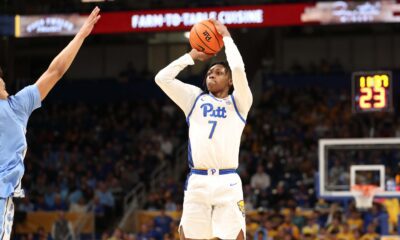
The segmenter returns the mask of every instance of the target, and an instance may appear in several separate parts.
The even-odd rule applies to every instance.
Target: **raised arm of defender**
[[[228,63],[232,71],[232,78],[234,89],[233,95],[237,103],[240,113],[246,116],[252,104],[253,99],[251,91],[249,87],[245,71],[244,63],[242,57],[229,32],[225,25],[218,21],[214,19],[210,19],[214,24],[218,33],[222,35],[225,47],[225,51]]]
[[[36,84],[39,90],[40,94],[42,100],[47,96],[49,92],[61,78],[69,68],[78,52],[82,44],[85,39],[91,32],[95,24],[96,24],[100,17],[99,13],[100,9],[96,7],[89,16],[80,30],[69,44],[56,56],[42,76],[37,80]]]

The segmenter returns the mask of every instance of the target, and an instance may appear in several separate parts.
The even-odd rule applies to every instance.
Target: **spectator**
[[[59,214],[59,218],[53,223],[52,228],[51,235],[53,239],[54,240],[74,240],[75,238],[73,228],[71,222],[68,221],[65,216],[65,213],[61,211]]]
[[[87,205],[85,204],[85,200],[82,196],[81,199],[80,197],[77,203],[74,203],[70,204],[69,212],[83,213],[87,212]]]
[[[53,238],[48,234],[47,234],[44,228],[45,227],[40,226],[37,230],[37,232],[33,235],[33,239],[36,240],[57,240]]]
[[[95,193],[96,197],[98,197],[99,201],[99,203],[103,206],[105,211],[105,215],[107,218],[108,219],[112,218],[113,213],[113,209],[115,202],[114,203],[114,198],[111,192],[107,187],[106,183],[102,182],[99,182],[98,187],[98,188]]]
[[[335,236],[339,239],[348,240],[356,240],[356,239],[353,232],[352,231],[349,225],[349,224],[346,223],[342,225],[342,230]]]
[[[173,220],[170,216],[166,215],[165,209],[164,211],[163,208],[160,212],[160,215],[155,217],[154,220],[154,226],[156,230],[160,232],[162,236],[163,236],[171,231],[170,227],[171,223]]]
[[[150,227],[146,224],[142,224],[139,233],[137,235],[137,240],[148,240],[152,239],[155,240],[157,236],[153,230],[149,228]]]
[[[380,235],[376,233],[375,228],[376,227],[372,224],[369,224],[367,228],[367,232],[363,235],[362,236],[360,239],[361,240],[374,240],[379,238],[380,236]]]
[[[24,212],[26,213],[31,212],[35,210],[35,207],[33,203],[31,201],[30,203],[30,198],[26,196],[24,199],[23,197],[21,201],[18,205],[18,211]]]
[[[342,232],[342,228],[340,218],[338,217],[334,217],[336,218],[333,218],[331,223],[327,226],[327,232],[330,234],[339,234],[337,233]]]
[[[350,215],[347,220],[347,224],[349,225],[351,231],[355,230],[360,231],[363,229],[363,221],[359,212],[355,210],[354,210],[352,211],[351,211]]]
[[[76,186],[74,186],[72,191],[68,197],[68,201],[71,203],[76,203],[79,199],[83,197],[83,193],[82,193],[81,189]]]
[[[116,228],[113,233],[113,235],[109,238],[107,239],[110,240],[124,240],[123,237],[123,232],[120,228]]]
[[[93,199],[93,211],[95,215],[96,228],[96,232],[98,232],[101,230],[105,229],[107,226],[107,218],[106,211],[104,205],[101,204],[98,196],[95,196]]]
[[[159,197],[156,193],[150,193],[148,196],[148,198],[144,206],[144,209],[149,210],[156,210],[161,209],[163,205]]]
[[[252,239],[257,240],[268,240],[269,238],[269,234],[267,229],[263,226],[262,226],[256,230],[254,234],[254,238]]]
[[[46,211],[48,209],[43,195],[39,195],[39,197],[38,195],[36,199],[35,210],[38,211]]]
[[[174,236],[172,236],[174,235],[170,233],[166,233],[165,235],[164,233],[163,240],[175,240]]]
[[[263,166],[259,165],[257,168],[257,172],[251,177],[251,186],[253,189],[264,190],[270,187],[270,183],[271,183],[269,175],[265,173]]]
[[[165,210],[168,211],[176,211],[177,209],[177,205],[173,200],[171,195],[171,191],[170,193],[169,191],[165,193]]]
[[[308,218],[306,226],[305,225],[302,229],[302,233],[305,237],[305,235],[310,235],[312,237],[316,237],[319,232],[319,225],[317,224],[316,217],[312,215]]]
[[[283,236],[289,235],[295,239],[300,239],[300,233],[298,227],[292,223],[292,216],[290,215],[286,215],[284,218],[284,222],[279,226],[278,231],[279,233],[283,233]]]
[[[53,210],[58,211],[67,211],[68,209],[67,205],[65,204],[60,195],[61,194],[55,194],[54,199],[54,201]]]

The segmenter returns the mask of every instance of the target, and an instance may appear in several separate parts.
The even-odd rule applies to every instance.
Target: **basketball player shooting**
[[[6,240],[10,239],[13,222],[14,208],[12,197],[24,197],[24,193],[21,187],[21,181],[24,171],[24,166],[23,162],[27,148],[27,144],[25,135],[28,119],[32,112],[41,106],[41,102],[47,95],[54,86],[61,78],[70,66],[85,39],[91,32],[94,26],[100,17],[99,13],[100,9],[96,7],[88,17],[79,31],[73,39],[54,59],[48,68],[36,82],[35,84],[26,87],[13,96],[11,96],[7,93],[1,69],[0,70],[0,240]]]
[[[222,239],[245,239],[246,228],[242,186],[241,179],[237,173],[239,149],[241,136],[246,122],[246,118],[252,104],[252,94],[247,81],[243,60],[226,27],[218,21],[211,19],[218,33],[222,35],[228,64],[224,62],[212,64],[205,77],[206,88],[204,92],[196,86],[186,84],[174,78],[188,65],[193,65],[195,60],[204,61],[212,57],[195,49],[175,60],[157,74],[155,80],[160,87],[184,112],[189,129],[188,158],[190,170],[185,188],[185,192],[182,217],[179,230],[181,239],[210,239],[216,237]]]

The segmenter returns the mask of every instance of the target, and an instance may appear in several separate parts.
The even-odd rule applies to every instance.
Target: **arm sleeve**
[[[11,101],[10,102],[11,107],[17,116],[20,121],[26,126],[28,121],[29,116],[30,116],[33,111],[41,106],[41,100],[39,91],[37,86],[35,85],[31,85],[26,87],[20,91],[14,96],[13,96]]]
[[[202,91],[201,89],[195,86],[185,83],[175,78],[183,69],[189,65],[193,65],[194,63],[193,59],[191,58],[189,54],[186,54],[171,63],[166,67],[158,72],[155,78],[155,81],[160,88],[182,109],[186,116],[190,113],[191,108],[194,103],[196,98]]]
[[[234,89],[233,96],[237,104],[238,109],[241,114],[246,117],[249,111],[252,104],[253,99],[252,95],[247,79],[245,71],[244,63],[241,55],[237,47],[233,41],[232,37],[224,37],[223,39],[225,47],[225,51],[229,65],[232,71],[232,78]]]

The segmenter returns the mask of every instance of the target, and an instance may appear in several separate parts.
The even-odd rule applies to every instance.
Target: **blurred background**
[[[25,161],[26,171],[22,182],[28,197],[17,199],[13,239],[176,239],[183,199],[183,187],[187,173],[187,126],[182,112],[154,83],[154,75],[169,63],[190,50],[188,32],[193,24],[209,17],[215,17],[227,25],[244,59],[248,80],[254,96],[254,103],[248,117],[241,144],[239,173],[243,182],[247,215],[247,239],[379,239],[381,235],[399,235],[397,216],[399,209],[398,203],[386,204],[384,200],[375,202],[371,209],[359,212],[352,199],[323,199],[318,193],[318,140],[325,138],[395,138],[400,136],[400,120],[398,114],[400,50],[400,4],[395,1],[366,1],[212,0],[144,0],[140,1],[118,0],[0,0],[0,65],[4,71],[8,92],[12,94],[37,80],[53,59],[68,43],[79,28],[83,18],[96,6],[100,6],[102,17],[82,48],[70,69],[30,119],[27,135],[29,149]],[[370,76],[383,73],[389,76],[389,84],[383,88],[384,107],[375,107],[374,100],[367,99],[367,107],[360,102],[361,91],[354,72]],[[188,67],[178,77],[183,81],[200,86],[210,62]],[[395,179],[400,172],[398,152],[387,162],[380,163],[392,170],[386,174]],[[331,179],[335,172],[348,171],[349,165],[328,164]],[[226,58],[223,49],[214,60]]]

